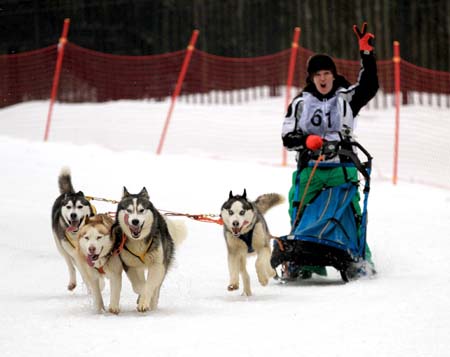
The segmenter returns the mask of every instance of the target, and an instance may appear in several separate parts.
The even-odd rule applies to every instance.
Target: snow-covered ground
[[[283,108],[283,100],[268,100],[237,106],[206,106],[177,104],[162,154],[154,155],[169,103],[123,102],[100,104],[56,105],[49,142],[42,143],[48,102],[29,102],[0,110],[0,229],[0,270],[2,275],[0,287],[0,355],[5,356],[228,356],[409,356],[448,356],[450,349],[450,262],[448,255],[450,248],[450,191],[401,181],[396,187],[389,182],[392,166],[392,111],[364,111],[358,126],[359,139],[376,157],[369,207],[368,238],[378,272],[375,278],[343,284],[336,272],[330,267],[328,277],[285,285],[273,281],[266,287],[258,286],[252,258],[249,263],[254,296],[248,298],[226,290],[228,279],[225,245],[220,225],[185,219],[190,235],[176,253],[176,262],[162,287],[159,310],[143,314],[135,310],[136,297],[126,278],[122,290],[121,315],[94,314],[91,299],[81,281],[74,292],[67,292],[68,275],[65,264],[55,248],[50,225],[50,209],[58,194],[57,177],[62,166],[71,167],[74,186],[89,195],[119,200],[124,185],[133,193],[146,186],[155,206],[164,210],[191,214],[210,213],[217,214],[229,191],[240,192],[245,188],[252,199],[265,192],[288,193],[293,161],[289,156],[290,167],[281,167],[280,131]],[[283,235],[290,229],[285,204],[271,210],[266,217],[273,235]],[[410,123],[448,118],[448,110],[415,107],[405,114]],[[439,130],[432,144],[449,141],[448,131]],[[409,160],[408,169],[419,173],[424,163],[420,160]],[[95,202],[98,212],[114,211],[114,204]],[[422,145],[412,136],[403,136],[404,144],[412,148]],[[406,125],[403,134],[415,127]],[[109,292],[106,288],[104,297],[109,301]]]

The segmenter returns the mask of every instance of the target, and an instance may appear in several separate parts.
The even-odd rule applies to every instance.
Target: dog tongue
[[[93,256],[92,255],[88,255],[86,258],[86,260],[89,266],[92,267],[93,267],[95,263],[94,262],[92,259]]]
[[[72,221],[70,226],[67,229],[68,232],[73,232],[77,230],[78,229],[79,221]]]
[[[140,232],[140,227],[130,226],[130,229],[134,235],[138,235]]]

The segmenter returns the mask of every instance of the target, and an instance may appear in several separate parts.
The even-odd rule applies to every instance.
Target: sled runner
[[[291,218],[292,226],[291,233],[280,237],[274,244],[271,260],[271,264],[274,269],[283,263],[284,270],[290,266],[318,266],[322,267],[331,266],[340,272],[342,278],[345,282],[357,278],[362,269],[371,269],[374,274],[373,266],[366,262],[367,205],[370,186],[370,178],[372,157],[359,143],[346,141],[344,146],[340,143],[335,144],[332,155],[341,157],[341,163],[321,162],[316,162],[316,167],[323,169],[340,167],[344,170],[351,168],[356,168],[364,179],[362,208],[361,215],[356,214],[352,201],[359,190],[359,183],[349,181],[337,186],[325,187],[304,207],[294,207]],[[301,169],[297,171],[296,190],[294,202],[299,200],[299,178]],[[360,161],[353,148],[361,151],[367,157],[365,162]],[[302,211],[299,215],[298,210]],[[325,153],[326,149],[321,152]]]

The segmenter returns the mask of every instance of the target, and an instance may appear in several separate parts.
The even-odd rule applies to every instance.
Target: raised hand
[[[353,30],[357,37],[358,38],[360,51],[366,51],[370,52],[373,51],[374,47],[374,38],[375,38],[374,34],[367,32],[367,24],[365,21],[362,25],[361,30],[355,25],[353,25]]]

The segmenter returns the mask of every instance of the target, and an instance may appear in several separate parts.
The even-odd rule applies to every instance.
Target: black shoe
[[[283,262],[281,265],[280,275],[276,274],[278,275],[274,278],[280,281],[280,282],[285,283],[296,280],[298,276],[298,273],[297,273],[290,268],[290,265],[293,263],[287,262]]]
[[[283,276],[285,280],[294,281],[299,279],[302,280],[306,280],[311,278],[312,276],[312,271],[308,270],[304,270],[302,266],[297,265],[292,262],[290,262],[286,264],[287,266],[283,273]]]
[[[285,261],[285,258],[282,250],[281,250],[279,245],[274,241],[273,249],[272,251],[271,258],[270,262],[273,269],[275,269],[281,264]]]
[[[304,280],[310,279],[312,278],[312,274],[314,274],[309,270],[301,270],[299,274],[299,279]]]

